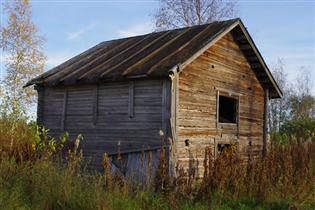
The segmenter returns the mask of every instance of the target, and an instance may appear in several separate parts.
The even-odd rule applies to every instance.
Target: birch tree
[[[303,67],[302,67],[298,70],[298,74],[295,83],[293,84],[294,88],[293,94],[292,95],[290,99],[291,107],[291,115],[293,119],[315,118],[315,97],[311,95],[312,83],[312,72],[307,69]]]
[[[231,18],[235,17],[237,13],[237,0],[224,1],[222,0],[159,0],[159,7],[154,15],[155,21],[155,25],[157,30],[164,30],[177,28],[204,24],[219,20]]]
[[[289,81],[286,74],[285,70],[286,66],[283,60],[279,59],[272,67],[272,72],[278,84],[283,92],[283,97],[279,99],[274,99],[270,101],[269,118],[268,124],[270,132],[277,132],[281,129],[282,125],[291,120],[295,120],[311,118],[315,118],[315,97],[311,95],[312,82],[311,80],[312,76],[311,72],[304,68],[300,68],[296,77],[294,81]]]
[[[282,124],[288,120],[289,120],[290,116],[291,101],[292,89],[291,85],[288,80],[287,78],[287,74],[285,71],[285,63],[282,59],[278,59],[276,63],[273,65],[272,70],[273,75],[278,84],[283,92],[283,97],[279,99],[274,99],[270,101],[269,118],[268,116],[269,124],[269,130],[273,132],[279,131],[280,128]]]
[[[27,81],[43,72],[46,58],[41,50],[45,40],[44,37],[38,34],[38,30],[32,20],[32,13],[30,4],[28,0],[13,0],[11,1],[6,1],[3,5],[3,11],[6,15],[8,21],[0,28],[0,46],[6,56],[5,69],[6,70],[4,78],[2,82],[4,86],[4,99],[2,100],[2,104],[9,113],[20,114],[26,113],[35,105],[36,93],[32,88],[23,88]]]

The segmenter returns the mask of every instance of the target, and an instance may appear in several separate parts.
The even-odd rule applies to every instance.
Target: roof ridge
[[[143,36],[151,35],[153,34],[169,32],[169,31],[184,30],[189,28],[202,27],[209,26],[207,25],[218,23],[228,22],[232,22],[240,20],[240,18],[235,18],[231,19],[223,20],[218,20],[208,23],[201,24],[197,25],[187,26],[178,28],[170,29],[159,31],[153,31],[149,33],[137,35],[125,37],[120,38],[116,38],[100,42],[99,44],[105,44],[107,42],[111,42],[115,41],[128,39],[133,38],[137,38]]]

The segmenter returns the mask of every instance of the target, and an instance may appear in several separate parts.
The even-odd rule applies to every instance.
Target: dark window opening
[[[229,97],[223,96],[219,96],[219,122],[222,123],[236,123],[237,107],[237,99]]]
[[[189,145],[189,139],[186,139],[185,142],[185,146],[188,147]]]
[[[218,144],[217,147],[219,153],[221,153],[229,150],[230,148],[231,150],[231,144]]]

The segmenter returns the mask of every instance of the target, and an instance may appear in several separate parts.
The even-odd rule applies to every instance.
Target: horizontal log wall
[[[177,154],[180,166],[185,168],[194,167],[198,167],[198,172],[202,177],[203,167],[204,147],[210,146],[215,154],[217,143],[237,143],[239,152],[246,159],[248,150],[253,154],[259,154],[262,148],[263,126],[264,91],[239,47],[234,41],[232,35],[228,34],[190,64],[179,74],[179,115],[178,122],[179,126],[177,146]],[[218,91],[233,94],[240,99],[239,104],[239,125],[217,124],[217,95]],[[185,140],[188,140],[190,146],[186,146]]]
[[[161,124],[167,123],[162,108],[167,109],[162,100],[163,92],[163,80],[137,80],[133,82],[119,82],[102,84],[91,86],[85,85],[62,88],[45,88],[44,101],[41,115],[44,126],[50,129],[50,134],[54,136],[59,136],[65,131],[69,132],[71,140],[75,138],[78,134],[83,134],[84,138],[81,145],[83,150],[83,154],[91,159],[96,163],[101,163],[101,158],[104,152],[110,153],[114,153],[118,151],[125,151],[151,147],[156,147],[161,145],[159,130],[166,126]]]

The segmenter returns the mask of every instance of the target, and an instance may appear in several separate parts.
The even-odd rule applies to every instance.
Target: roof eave
[[[273,87],[276,91],[278,96],[269,98],[282,98],[283,94],[279,86],[273,77],[269,69],[259,51],[250,35],[242,22],[239,18],[236,18],[234,23],[233,23],[228,27],[222,31],[219,31],[209,43],[203,47],[201,49],[188,59],[182,63],[178,64],[180,72],[183,69],[208,49],[215,43],[220,39],[231,31],[236,27],[239,26],[250,44],[256,55],[263,67]]]
[[[283,96],[283,94],[279,86],[272,75],[272,74],[262,56],[254,42],[247,30],[246,28],[240,19],[239,20],[239,25],[242,31],[246,37],[249,43],[254,51],[256,55],[263,67],[270,81],[275,89],[277,93],[278,94],[278,98],[282,98]],[[277,97],[273,97],[276,98],[277,98]]]
[[[207,44],[203,47],[197,52],[188,59],[182,63],[180,64],[178,64],[180,70],[182,70],[183,69],[198,57],[202,54],[208,49],[215,43],[220,39],[226,35],[228,33],[234,28],[237,26],[240,20],[241,19],[235,19],[235,22],[225,29],[218,32],[216,33],[218,34],[214,35],[212,40]]]

